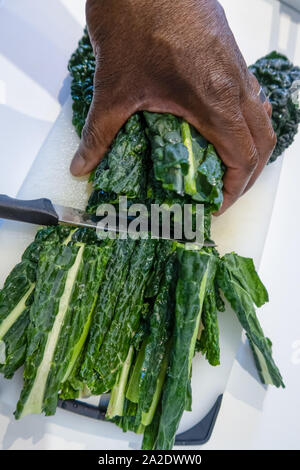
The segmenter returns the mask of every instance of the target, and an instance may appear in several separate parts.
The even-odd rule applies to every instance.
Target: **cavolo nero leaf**
[[[130,239],[121,241],[115,240],[112,245],[110,257],[99,289],[98,298],[95,308],[94,315],[87,344],[85,357],[83,361],[80,373],[82,380],[86,382],[92,393],[97,394],[104,393],[105,387],[99,375],[94,366],[97,362],[100,354],[100,349],[110,327],[112,321],[114,317],[116,305],[121,291],[124,287],[130,264],[130,260],[133,254],[136,242]]]
[[[219,337],[218,316],[218,312],[225,312],[225,305],[220,293],[218,284],[215,277],[213,285],[207,292],[204,300],[203,311],[201,319],[201,323],[196,343],[196,351],[201,352],[212,366],[220,365],[220,352]]]
[[[97,362],[93,364],[93,368],[100,376],[103,383],[104,391],[109,390],[114,386],[119,372],[122,367],[127,356],[132,339],[139,326],[141,319],[141,315],[144,310],[144,305],[143,298],[147,280],[153,264],[155,253],[156,240],[138,240],[135,244],[135,248],[130,261],[130,266],[127,277],[118,298],[113,318],[100,350]]]
[[[204,300],[203,311],[201,319],[202,325],[200,337],[197,341],[196,349],[206,356],[206,358],[210,364],[210,365],[215,366],[220,364],[220,350],[219,339],[218,314],[215,292],[214,287],[207,292]]]
[[[146,183],[146,177],[147,173],[146,169],[148,142],[146,137],[143,123],[139,115],[135,113],[127,122],[117,135],[110,149],[106,154],[104,158],[98,166],[93,175],[93,189],[103,191],[106,193],[115,193],[119,195],[126,195],[128,198],[145,197]]]
[[[48,378],[47,388],[44,395],[45,408],[49,414],[54,414],[57,403],[57,392],[63,383],[67,381],[71,373],[84,346],[90,327],[98,294],[98,289],[102,279],[108,259],[111,241],[109,240],[100,247],[94,246],[83,246],[83,253],[73,287],[67,312],[65,317],[64,324],[57,343],[54,355],[54,359],[56,363],[52,365]]]
[[[85,348],[83,348],[80,354],[77,358],[69,375],[66,381],[61,384],[61,389],[59,394],[59,398],[63,400],[70,399],[82,398],[87,397],[91,395],[91,393],[87,386],[83,381],[80,376],[80,371],[85,354]]]
[[[48,247],[41,253],[38,271],[38,278],[33,306],[31,312],[31,322],[28,334],[29,341],[25,365],[24,378],[24,386],[16,409],[15,416],[17,419],[31,413],[41,413],[43,410],[43,400],[48,376],[52,362],[56,345],[64,319],[68,305],[69,298],[66,299],[62,305],[60,305],[60,299],[64,292],[69,270],[71,270],[77,255],[78,247],[73,251],[70,247],[64,246]],[[74,267],[68,280],[74,282]],[[60,323],[55,322],[56,316]],[[77,263],[75,268],[78,269]],[[53,336],[51,334],[53,328]]]
[[[93,79],[95,71],[95,60],[92,48],[86,27],[83,36],[79,42],[76,50],[72,55],[68,65],[68,67],[73,79],[71,85],[71,93],[73,101],[73,118],[72,122],[80,138],[82,130],[84,125],[93,96]]]
[[[6,378],[11,378],[15,372],[23,362],[27,345],[26,336],[26,332],[29,321],[29,307],[32,300],[32,295],[35,285],[35,265],[28,260],[22,260],[13,270],[8,277],[4,286],[0,293],[0,345],[1,349],[0,366],[0,370]]]
[[[116,416],[123,416],[124,405],[125,401],[125,395],[127,384],[129,374],[134,354],[134,347],[131,345],[129,348],[127,356],[122,366],[117,375],[117,378],[113,387],[111,391],[110,398],[106,414],[106,418],[111,419]]]
[[[146,131],[151,143],[151,155],[153,163],[154,175],[157,180],[161,182],[164,189],[171,190],[181,195],[184,195],[184,177],[188,172],[189,167],[188,154],[188,150],[182,141],[181,130],[181,119],[169,114],[161,114],[144,112],[147,125]]]
[[[231,270],[232,263],[227,261],[234,255],[236,264],[240,262],[244,270],[243,259],[236,254],[224,255],[219,264],[217,275],[218,283],[224,294],[238,318],[242,326],[246,333],[253,351],[254,351],[256,364],[264,383],[274,384],[277,388],[284,385],[281,375],[272,357],[272,344],[270,340],[265,337],[256,315],[252,297],[253,293],[252,286],[248,289],[245,281],[243,284],[235,277],[236,269]]]
[[[269,160],[269,163],[274,161],[291,145],[298,130],[298,126],[300,122],[300,109],[297,101],[297,87],[299,87],[300,73],[300,68],[295,65],[285,56],[274,51],[266,56],[256,61],[255,64],[249,67],[250,71],[254,74],[262,87],[272,106],[272,124],[277,137],[277,144]],[[293,100],[293,93],[295,95]]]
[[[232,277],[246,290],[257,307],[261,306],[269,300],[267,291],[265,287],[259,277],[257,273],[252,259],[240,256],[233,252],[225,255],[222,259],[222,261],[230,272]]]
[[[160,181],[164,189],[169,191],[173,191],[182,196],[187,195],[191,198],[190,202],[194,201],[206,204],[210,209],[210,213],[219,209],[223,201],[222,188],[223,184],[222,179],[224,171],[221,161],[212,145],[207,142],[192,126],[180,118],[169,114],[163,114],[144,112],[147,125],[146,131],[151,143],[151,155],[153,163],[154,175],[156,180]]]
[[[40,255],[34,299],[30,314],[30,325],[28,331],[28,345],[24,376],[24,385],[15,414],[17,419],[31,413],[40,413],[44,411],[46,415],[54,414],[56,409],[58,394],[62,384],[66,381],[84,344],[88,331],[100,281],[106,264],[105,257],[106,247],[90,246],[72,243],[65,245],[47,246]]]
[[[162,396],[162,409],[159,426],[156,448],[169,450],[173,447],[176,432],[184,410],[190,402],[190,385],[191,365],[200,322],[203,304],[206,292],[213,282],[215,276],[218,258],[214,254],[204,250],[190,250],[182,248],[177,248],[178,259],[179,263],[178,270],[178,279],[176,289],[175,324],[173,336],[173,344],[170,356],[170,364]]]
[[[174,253],[165,266],[165,272],[161,282],[159,291],[154,303],[153,309],[149,321],[149,333],[147,338],[144,343],[144,347],[138,355],[143,357],[139,367],[137,379],[134,384],[134,388],[136,392],[136,400],[142,412],[147,413],[151,406],[162,364],[167,351],[173,327],[174,301],[174,287],[176,283],[177,270],[176,265],[176,254]],[[132,399],[129,395],[130,391],[130,385],[127,392],[127,398]]]
[[[45,244],[54,244],[60,242],[70,234],[70,229],[49,227],[38,231],[34,240],[25,251],[19,264],[17,264],[7,278],[3,288],[0,292],[0,348],[1,352],[0,363],[0,371],[7,378],[11,378],[16,370],[24,363],[27,345],[27,330],[29,323],[29,313],[36,281],[36,273],[40,254]]]
[[[164,384],[168,366],[171,346],[171,338],[173,327],[174,303],[174,291],[176,284],[177,269],[176,268],[176,254],[174,253],[167,263],[165,272],[161,282],[159,291],[154,303],[153,308],[148,318],[148,333],[136,357],[127,386],[126,398],[137,405],[136,418],[136,424],[141,424],[147,426],[151,424],[154,415],[159,402]]]

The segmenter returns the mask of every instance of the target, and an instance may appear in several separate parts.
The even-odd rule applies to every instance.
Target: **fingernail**
[[[79,154],[76,154],[73,159],[71,164],[70,169],[71,173],[75,176],[81,176],[83,173],[86,162],[84,158]]]

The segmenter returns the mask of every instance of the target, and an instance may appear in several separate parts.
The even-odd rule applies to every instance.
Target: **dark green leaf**
[[[256,315],[255,309],[253,305],[253,301],[249,293],[235,278],[235,271],[231,272],[226,260],[220,263],[217,273],[217,277],[218,283],[228,301],[229,301],[248,337],[253,348],[258,350],[256,357],[261,359],[264,363],[261,368],[266,369],[268,373],[269,383],[271,383],[277,387],[285,387],[280,373],[272,357],[272,352],[271,343],[269,339],[265,337]]]
[[[178,248],[178,258],[179,262],[178,279],[176,290],[176,314],[169,370],[163,392],[162,401],[162,412],[159,427],[156,449],[172,449],[174,442],[175,436],[182,415],[185,408],[190,408],[190,385],[191,363],[195,348],[196,339],[199,327],[204,299],[206,292],[211,286],[215,277],[217,258],[212,254],[203,251],[189,250]]]

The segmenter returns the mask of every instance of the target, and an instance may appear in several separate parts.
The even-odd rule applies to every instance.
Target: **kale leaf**
[[[93,189],[102,191],[106,193],[115,193],[119,195],[125,195],[129,198],[145,198],[146,184],[146,166],[148,142],[145,135],[143,123],[139,115],[135,113],[127,122],[116,137],[112,146],[96,169],[93,176]]]
[[[253,276],[253,268],[252,263],[248,263],[246,259],[232,253],[224,256],[219,264],[217,274],[217,280],[219,285],[234,311],[237,315],[238,319],[245,331],[250,342],[253,351],[256,363],[259,367],[260,376],[264,383],[269,383],[279,387],[284,385],[281,375],[272,357],[272,344],[270,340],[266,338],[260,325],[253,304],[257,302],[259,305],[268,300],[267,294],[262,284],[257,275]],[[253,286],[257,285],[257,289]],[[249,280],[249,285],[246,281]]]
[[[162,397],[162,410],[159,425],[156,449],[172,449],[181,417],[185,408],[190,408],[190,387],[191,365],[201,318],[204,299],[207,292],[214,280],[217,266],[217,259],[215,255],[206,251],[190,250],[178,247],[177,254],[179,263],[178,268],[178,279],[176,289],[175,324],[173,335],[173,343],[170,355],[170,364]]]
[[[26,356],[24,376],[24,385],[15,414],[17,419],[30,413],[40,413],[44,411],[47,416],[55,413],[59,391],[62,385],[68,378],[83,347],[88,334],[99,286],[106,266],[106,246],[86,245],[72,242],[67,245],[65,243],[56,245],[48,244],[40,254],[34,298],[30,313],[30,323],[28,329],[28,344]]]
[[[298,126],[300,122],[300,106],[293,101],[293,92],[297,92],[294,86],[296,81],[300,81],[300,68],[293,65],[286,56],[285,56],[274,51],[260,59],[253,65],[248,68],[256,77],[262,87],[272,106],[272,124],[277,137],[277,144],[269,160],[269,164],[274,161],[291,145],[298,130]]]
[[[7,278],[3,288],[0,292],[0,371],[7,378],[11,378],[16,370],[23,364],[25,359],[27,346],[27,330],[29,323],[29,317],[30,307],[33,301],[33,294],[35,287],[38,263],[41,252],[47,244],[55,244],[59,243],[70,234],[70,229],[66,227],[48,227],[37,232],[35,239],[27,248],[24,253],[21,261],[12,271]]]

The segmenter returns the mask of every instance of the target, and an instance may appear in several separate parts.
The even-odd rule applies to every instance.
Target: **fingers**
[[[267,98],[266,100],[263,104],[263,106],[269,118],[271,119],[272,115],[272,106],[269,100]]]
[[[259,161],[246,187],[244,192],[248,191],[262,172],[272,153],[276,144],[276,135],[273,129],[271,120],[272,110],[272,106],[267,99],[262,105],[256,96],[251,96],[243,105],[243,113],[259,155]]]
[[[101,160],[108,149],[112,141],[119,130],[129,117],[121,110],[113,107],[110,109],[100,103],[93,101],[92,106],[88,115],[87,120],[83,129],[79,147],[75,154],[70,167],[71,173],[75,176],[82,176],[93,170]]]
[[[273,129],[271,122],[266,114],[268,120],[261,120],[261,123],[257,122],[257,112],[255,118],[249,123],[249,127],[257,148],[259,155],[259,160],[258,164],[249,181],[244,191],[245,192],[249,190],[255,182],[263,170],[267,163],[275,147],[276,143],[276,135]]]
[[[244,124],[239,131],[232,126],[231,138],[232,142],[230,143],[224,134],[220,134],[222,142],[213,142],[220,156],[227,168],[224,178],[223,201],[222,208],[214,215],[220,215],[228,208],[243,194],[253,185],[265,166],[276,144],[276,136],[271,123],[272,107],[268,100],[261,104],[258,94],[260,87],[254,75],[247,98],[241,105]],[[236,162],[234,155],[238,155],[238,162]]]
[[[226,113],[219,114],[210,119],[209,125],[199,122],[194,116],[188,115],[184,116],[208,141],[212,143],[226,168],[225,174],[223,178],[223,203],[219,211],[213,215],[220,215],[228,209],[243,193],[259,161],[259,156],[254,142],[246,122],[238,105],[234,109],[226,110]]]
[[[106,88],[103,92],[95,87],[94,96],[81,137],[80,145],[73,158],[70,168],[71,173],[75,176],[82,176],[93,170],[101,160],[108,149],[116,134],[134,111],[117,97],[117,93]]]
[[[223,201],[221,209],[213,215],[220,215],[226,211],[243,193],[251,177],[257,166],[259,160],[259,156],[255,145],[246,123],[244,122],[240,129],[233,129],[231,135],[221,134],[217,142],[213,142],[220,157],[227,168],[223,180]]]
[[[272,106],[270,102],[267,97],[263,94],[266,98],[265,101],[261,102],[259,95],[260,93],[261,87],[258,81],[254,75],[250,72],[249,74],[250,82],[250,90],[246,90],[248,91],[248,96],[247,96],[250,100],[252,97],[252,100],[256,106],[256,108],[259,102],[264,105],[263,106],[266,112],[270,119],[272,116]]]

